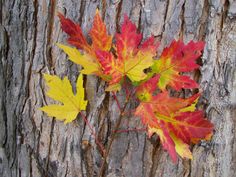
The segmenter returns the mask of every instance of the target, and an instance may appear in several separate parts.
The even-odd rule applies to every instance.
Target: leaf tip
[[[100,11],[97,7],[96,9],[96,15],[99,15],[100,13]]]
[[[60,19],[64,17],[64,15],[60,12],[58,10],[57,15]]]

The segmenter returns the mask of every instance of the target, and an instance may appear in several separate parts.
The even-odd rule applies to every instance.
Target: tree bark
[[[192,146],[193,154],[193,160],[185,160],[179,159],[177,164],[173,164],[168,154],[164,151],[156,137],[149,139],[145,132],[129,132],[117,134],[108,157],[104,176],[145,177],[163,176],[170,177],[178,176],[207,177],[234,177],[236,172],[236,41],[236,1],[230,0],[112,0],[0,0],[0,7],[0,144],[0,176],[7,177],[41,177],[59,177],[63,176],[72,177],[89,177],[98,175],[102,160],[101,154],[89,129],[80,117],[75,121],[66,125],[49,117],[38,109],[43,105],[53,102],[45,96],[45,84],[42,78],[43,73],[56,74],[63,77],[68,75],[73,84],[79,72],[80,67],[69,61],[64,53],[56,47],[55,42],[65,43],[66,35],[62,32],[57,15],[57,11],[64,13],[68,17],[81,24],[83,30],[86,35],[91,27],[96,8],[100,9],[110,34],[115,34],[123,20],[123,13],[127,14],[146,38],[152,34],[162,43],[159,52],[174,39],[181,39],[185,42],[192,40],[204,40],[206,44],[202,58],[200,71],[194,74],[194,78],[199,81],[203,95],[200,100],[200,107],[206,110],[207,118],[215,124],[215,130],[212,140],[207,142],[203,141],[196,145]],[[99,136],[101,142],[106,146],[119,116],[117,105],[112,95],[104,91],[105,83],[92,76],[87,76],[86,81],[86,94],[89,104],[87,111],[87,117]],[[143,128],[139,118],[130,115],[122,119],[120,130],[135,127]],[[122,106],[125,100],[123,91],[118,93],[118,98]],[[134,101],[127,105],[128,109],[134,109],[136,105]],[[184,94],[190,94],[186,90]]]

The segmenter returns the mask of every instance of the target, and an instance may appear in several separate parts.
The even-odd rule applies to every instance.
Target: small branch
[[[86,126],[87,124],[91,132],[95,139],[96,144],[97,144],[102,152],[102,156],[104,156],[106,154],[105,149],[103,145],[99,140],[97,137],[97,136],[94,130],[88,121],[85,115],[81,112],[80,113],[81,117],[82,117],[86,124]]]
[[[121,108],[119,101],[115,93],[116,92],[112,92],[112,94],[115,100],[117,105],[120,112],[122,111]]]

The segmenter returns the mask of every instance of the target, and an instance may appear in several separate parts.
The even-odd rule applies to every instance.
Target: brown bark
[[[45,86],[42,77],[42,73],[49,73],[61,76],[68,75],[71,81],[75,82],[79,67],[69,61],[66,56],[55,45],[56,41],[65,43],[65,34],[61,31],[56,13],[58,10],[82,25],[83,30],[86,35],[90,28],[96,8],[101,9],[103,17],[111,34],[116,32],[122,22],[124,12],[129,16],[143,34],[145,38],[153,34],[161,43],[160,51],[174,39],[182,39],[186,42],[193,40],[202,40],[206,41],[200,72],[195,74],[195,78],[199,80],[203,94],[200,107],[206,110],[206,116],[215,124],[215,134],[210,142],[202,142],[192,147],[194,159],[192,161],[179,159],[178,164],[173,164],[170,158],[156,139],[148,139],[144,132],[133,132],[117,134],[112,146],[107,162],[105,176],[148,177],[160,176],[227,177],[235,177],[236,169],[236,133],[235,129],[236,121],[236,43],[236,1],[230,0],[111,0],[0,0],[0,7],[0,143],[0,176],[6,177],[51,176],[74,176],[96,176],[101,165],[102,159],[91,132],[80,118],[68,125],[50,118],[41,112],[38,108],[52,101],[45,96]],[[98,133],[103,144],[107,145],[119,115],[116,104],[112,96],[104,92],[105,83],[90,75],[86,80],[86,92],[89,103],[87,114],[88,119]],[[142,127],[139,118],[128,116],[121,121],[121,130],[130,127]],[[118,98],[124,104],[124,93],[120,92]],[[134,109],[135,103],[127,104],[128,109]]]

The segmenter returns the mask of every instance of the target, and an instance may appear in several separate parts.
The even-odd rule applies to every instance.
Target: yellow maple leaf
[[[73,93],[71,84],[67,77],[66,77],[62,80],[57,76],[53,76],[48,74],[44,74],[44,79],[46,80],[46,84],[49,86],[49,90],[46,94],[51,98],[62,103],[63,103],[63,105],[59,105],[55,104],[42,107],[40,109],[45,112],[50,116],[54,117],[59,120],[64,120],[66,124],[67,123],[71,122],[76,119],[76,118],[78,114],[81,110],[86,110],[87,101],[84,98],[83,77],[81,73],[79,77],[78,77],[76,85],[76,94]]]

